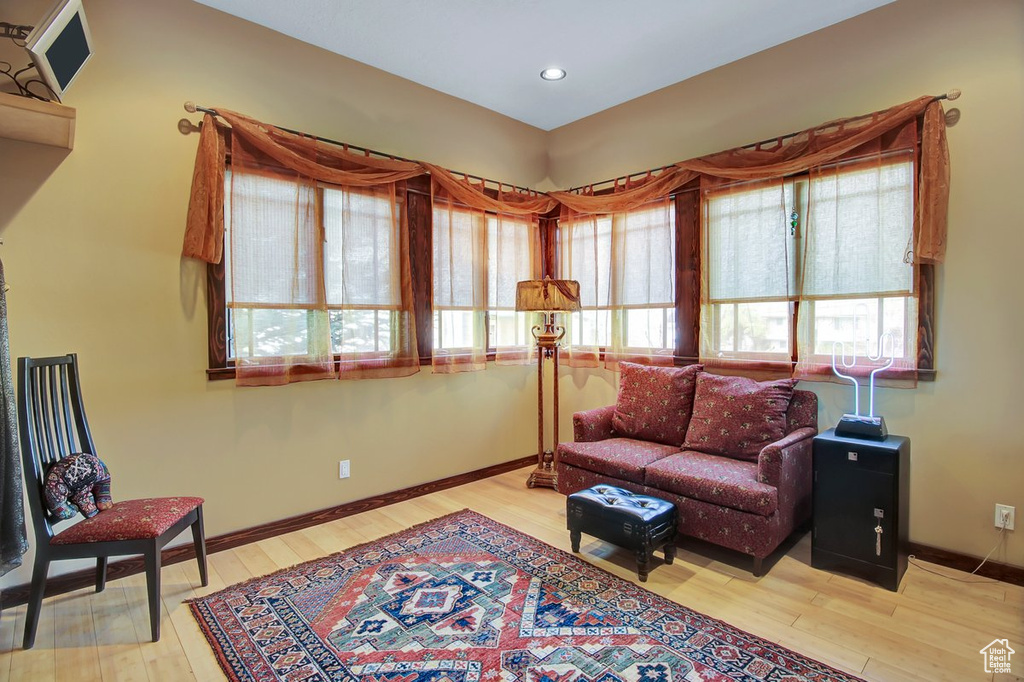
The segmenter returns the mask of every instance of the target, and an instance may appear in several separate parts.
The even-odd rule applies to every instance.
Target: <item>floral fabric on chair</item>
[[[111,508],[57,533],[50,542],[55,545],[156,538],[205,501],[201,497],[167,497],[163,498],[147,498],[115,502]]]

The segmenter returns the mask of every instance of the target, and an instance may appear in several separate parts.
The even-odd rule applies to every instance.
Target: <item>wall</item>
[[[427,368],[415,377],[359,382],[317,382],[277,388],[237,389],[232,382],[208,382],[204,266],[179,258],[197,136],[182,137],[176,127],[185,100],[235,109],[266,121],[518,184],[536,184],[545,177],[545,133],[481,108],[300,43],[186,0],[89,0],[85,3],[97,51],[64,100],[78,111],[76,147],[71,153],[0,139],[0,253],[7,270],[11,356],[79,353],[88,413],[99,453],[113,471],[115,499],[180,493],[205,496],[207,533],[214,535],[515,459],[535,452],[536,395],[533,367],[502,367],[468,375],[432,376]],[[31,24],[43,16],[51,0],[30,0],[4,10],[4,21]],[[22,568],[4,577],[1,586],[28,582],[31,553]],[[351,459],[352,479],[337,480],[338,459]]]
[[[945,107],[960,107],[963,119],[948,131],[952,169],[947,262],[937,269],[937,380],[910,391],[880,390],[877,399],[891,431],[912,437],[911,540],[982,557],[998,542],[993,520],[995,502],[1017,506],[1019,524],[1024,507],[1024,455],[1019,427],[1024,359],[1022,348],[1024,289],[1013,280],[1024,243],[1020,189],[1024,161],[1024,4],[1011,0],[964,3],[953,0],[902,0],[892,4],[553,131],[549,134],[550,180],[556,186],[576,186],[768,138],[837,118],[880,109],[927,94],[962,88],[963,98]],[[832,426],[852,405],[849,387],[812,385],[821,398],[820,425]],[[602,377],[595,383],[576,381],[566,395],[567,410],[609,402],[609,379]],[[1020,524],[993,559],[1024,567],[1024,526]]]
[[[190,493],[206,496],[208,533],[214,535],[520,457],[534,451],[536,399],[532,369],[503,367],[469,375],[313,384],[251,390],[206,380],[206,326],[202,267],[178,258],[196,138],[178,135],[183,100],[237,109],[260,119],[502,180],[541,188],[570,186],[664,164],[956,87],[963,88],[963,120],[949,131],[953,170],[948,261],[938,272],[937,381],[912,391],[882,391],[878,399],[892,431],[913,437],[912,540],[981,556],[997,541],[991,522],[994,502],[1013,504],[1024,515],[1024,460],[1015,426],[1024,360],[1018,351],[1024,294],[1002,274],[1015,272],[1011,254],[1024,248],[1021,211],[1013,201],[1023,172],[1024,7],[1014,0],[962,4],[951,0],[904,0],[546,134],[472,105],[247,24],[187,0],[141,3],[124,0],[87,0],[97,53],[66,98],[78,111],[77,143],[72,153],[0,139],[0,253],[7,271],[12,357],[79,352],[89,410],[98,448],[114,472],[116,497]],[[561,436],[571,437],[571,411],[614,401],[614,374],[564,369]],[[821,386],[821,424],[833,424],[850,403],[847,389]],[[23,0],[4,20],[32,24],[47,10],[50,0]],[[1024,566],[1024,545],[1017,530],[994,558]],[[351,458],[353,479],[336,480],[337,459]],[[24,567],[0,580],[0,587],[28,582]],[[971,240],[968,229],[981,226],[989,239]]]

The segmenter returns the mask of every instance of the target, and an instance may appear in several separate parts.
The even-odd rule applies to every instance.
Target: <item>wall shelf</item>
[[[0,137],[69,149],[73,149],[76,115],[76,109],[59,104],[38,100],[0,92]]]

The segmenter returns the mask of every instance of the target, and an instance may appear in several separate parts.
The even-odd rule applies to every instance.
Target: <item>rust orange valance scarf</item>
[[[354,153],[343,147],[283,131],[228,110],[218,109],[218,116],[231,125],[230,131],[279,165],[311,178],[338,185],[362,187],[394,182],[427,173],[456,200],[472,208],[513,215],[541,215],[560,205],[578,214],[607,214],[629,210],[672,192],[698,176],[734,180],[763,179],[786,176],[831,162],[919,117],[923,117],[919,189],[916,204],[914,258],[916,263],[942,263],[945,253],[949,183],[949,159],[942,103],[929,95],[868,115],[833,121],[766,144],[733,149],[684,161],[601,195],[572,192],[499,192],[496,198],[449,171],[431,163],[380,158]],[[224,179],[227,129],[208,113],[204,118],[196,159],[182,255],[216,263],[222,258]]]

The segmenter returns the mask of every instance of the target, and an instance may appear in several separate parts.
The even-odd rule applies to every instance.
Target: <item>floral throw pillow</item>
[[[612,423],[613,430],[620,436],[678,446],[683,442],[691,416],[695,387],[695,379],[703,365],[693,365],[682,367],[655,367],[620,361],[620,385]]]
[[[693,412],[683,445],[684,449],[751,461],[756,461],[763,447],[783,437],[786,432],[786,416],[796,380],[790,379],[762,382],[743,377],[716,375],[702,372],[697,378]]]

